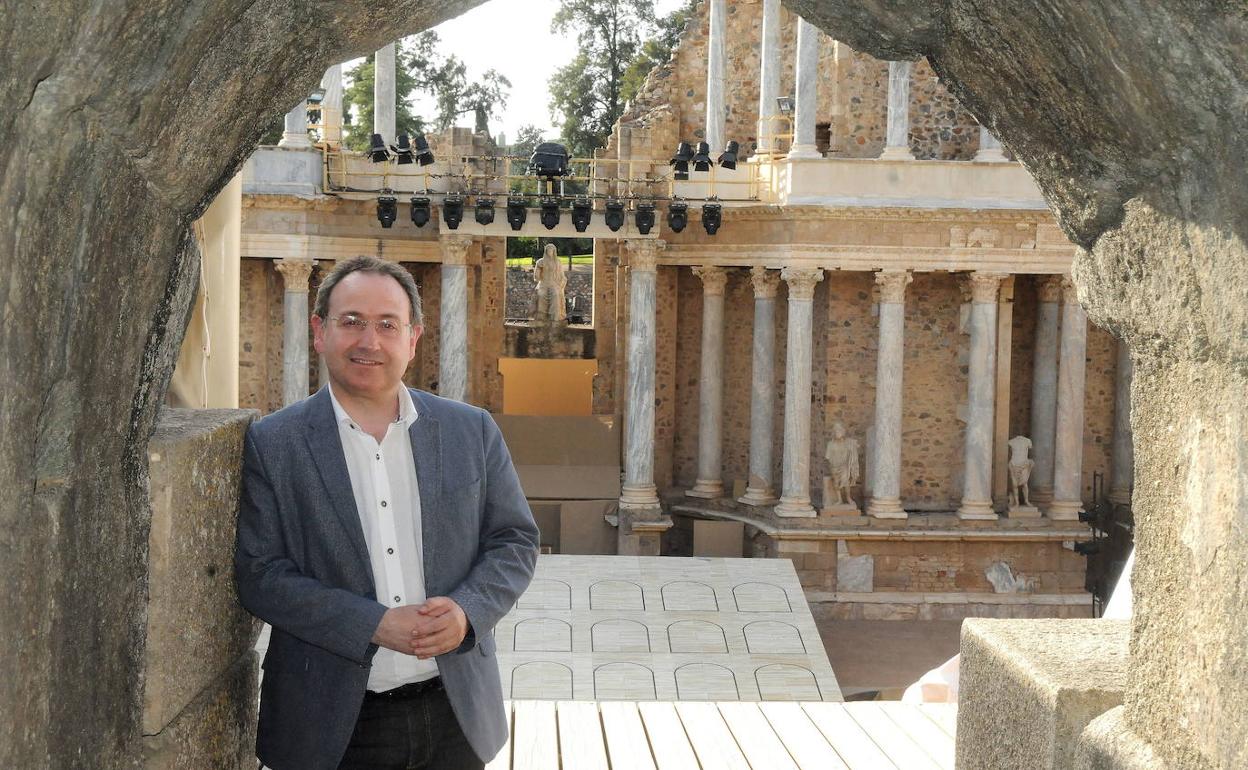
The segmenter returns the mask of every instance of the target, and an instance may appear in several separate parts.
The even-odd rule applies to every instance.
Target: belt
[[[426,680],[405,684],[398,687],[380,692],[366,691],[365,698],[372,699],[393,701],[404,700],[410,700],[431,692],[443,689],[443,684],[439,675]]]

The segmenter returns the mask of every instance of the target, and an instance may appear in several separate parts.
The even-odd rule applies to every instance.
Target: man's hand
[[[455,650],[462,644],[468,629],[468,621],[461,607],[449,597],[440,596],[429,598],[424,604],[416,606],[417,618],[410,634],[410,642],[412,653],[422,660]]]
[[[372,638],[372,642],[386,648],[408,655],[416,654],[413,645],[413,630],[422,618],[420,610],[423,605],[406,605],[387,609]]]

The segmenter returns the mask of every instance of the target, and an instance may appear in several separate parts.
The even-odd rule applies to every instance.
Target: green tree
[[[653,0],[561,0],[560,7],[552,20],[551,31],[560,34],[576,33],[580,52],[572,61],[557,70],[550,80],[551,113],[561,128],[561,138],[574,157],[591,157],[594,149],[604,145],[625,104],[623,93],[625,72],[640,51],[641,41],[639,31],[648,27],[653,21]]]
[[[487,70],[476,83],[468,83],[466,65],[452,54],[440,68],[437,81],[432,90],[435,96],[438,112],[436,123],[438,130],[445,130],[453,125],[458,115],[473,111],[475,131],[488,133],[488,120],[506,105],[511,83],[507,78],[493,69]]]
[[[653,69],[664,64],[669,60],[678,41],[689,21],[693,16],[699,0],[685,0],[684,5],[672,12],[657,19],[655,23],[656,31],[651,37],[644,41],[637,55],[630,64],[624,74],[621,90],[623,99],[626,104],[636,97],[644,83],[645,79]]]
[[[532,124],[521,125],[517,131],[515,139],[509,146],[509,154],[526,157],[531,156],[537,145],[545,141],[542,131]]]

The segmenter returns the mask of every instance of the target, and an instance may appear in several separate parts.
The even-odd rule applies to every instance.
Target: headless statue
[[[1028,455],[1033,442],[1028,438],[1020,435],[1012,438],[1008,441],[1009,453],[1008,467],[1010,480],[1009,495],[1009,506],[1013,508],[1018,506],[1029,507],[1029,481],[1034,462]]]
[[[544,254],[537,262],[534,269],[534,276],[536,283],[536,306],[535,319],[541,321],[566,321],[565,300],[565,291],[567,280],[565,269],[557,254],[555,246],[547,243],[544,250]]]
[[[831,489],[836,501],[825,501],[823,505],[856,505],[851,495],[850,489],[858,481],[859,473],[858,440],[847,437],[844,425],[838,420],[832,424],[833,438],[828,442],[825,455],[830,467]]]

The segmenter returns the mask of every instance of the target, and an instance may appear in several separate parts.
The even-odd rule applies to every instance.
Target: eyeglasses
[[[379,336],[386,338],[397,338],[404,328],[411,326],[389,318],[371,320],[352,314],[348,314],[329,318],[344,332],[356,335],[362,335],[371,324]]]

